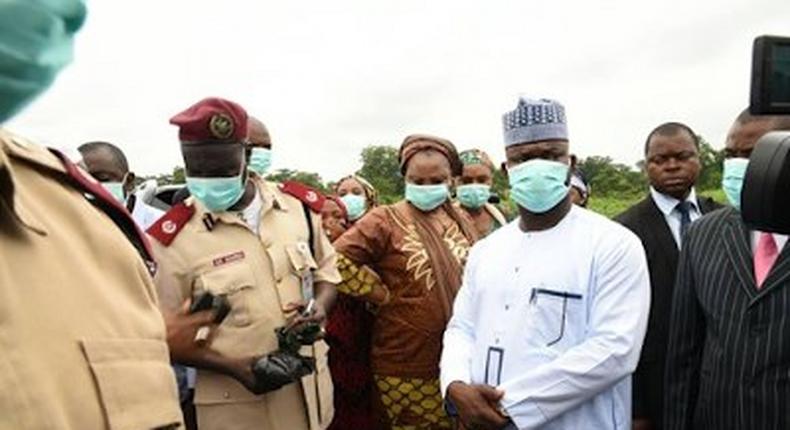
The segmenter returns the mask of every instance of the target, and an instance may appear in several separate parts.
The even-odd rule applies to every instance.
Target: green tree
[[[329,190],[323,182],[321,178],[317,173],[307,172],[289,169],[279,169],[266,177],[267,180],[280,183],[290,181],[295,181],[301,183],[317,190],[325,194],[329,192]]]
[[[714,150],[710,144],[701,136],[698,136],[700,144],[699,158],[700,158],[701,169],[700,176],[697,183],[698,190],[718,190],[721,186],[722,172],[723,168],[724,152]]]
[[[584,174],[590,184],[592,197],[614,197],[629,198],[644,193],[647,188],[647,182],[643,173],[628,166],[620,163],[615,163],[611,157],[597,156],[591,156],[578,162],[578,167]]]
[[[507,176],[501,169],[494,169],[493,180],[492,192],[501,197],[499,198],[505,199],[509,196],[509,184]]]
[[[154,179],[157,181],[158,186],[181,184],[185,184],[185,175],[184,168],[178,166],[173,168],[172,173],[167,174],[151,175],[138,178],[136,182],[139,184],[147,180]]]
[[[393,203],[401,199],[404,193],[404,182],[400,172],[398,160],[398,149],[390,146],[376,145],[370,145],[363,149],[361,154],[362,168],[356,173],[369,181],[376,188],[379,193],[381,202],[385,204]]]
[[[182,167],[175,167],[171,176],[172,184],[182,184],[186,182],[185,177],[185,169]]]

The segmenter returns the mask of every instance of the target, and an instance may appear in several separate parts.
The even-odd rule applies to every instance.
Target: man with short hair
[[[295,184],[275,185],[248,171],[245,153],[248,126],[246,111],[236,103],[221,98],[206,98],[173,117],[169,122],[178,126],[187,184],[192,196],[175,206],[149,229],[160,268],[155,280],[162,306],[170,310],[186,299],[206,292],[228,298],[231,309],[202,358],[188,363],[198,369],[195,392],[198,427],[202,430],[225,429],[320,430],[330,423],[333,413],[332,386],[326,363],[328,347],[321,339],[301,348],[300,353],[315,360],[315,372],[274,389],[252,371],[258,357],[280,351],[284,347],[276,334],[276,329],[322,323],[334,300],[334,284],[341,280],[336,265],[336,255],[323,230],[320,217],[310,210],[319,211],[324,200],[313,191]]]
[[[658,126],[649,133],[645,145],[645,169],[650,185],[650,194],[644,199],[616,217],[616,220],[635,233],[640,239],[646,251],[651,281],[651,306],[647,332],[638,366],[633,378],[633,408],[634,430],[662,430],[664,364],[666,359],[666,352],[670,309],[679,253],[681,247],[683,235],[691,223],[703,215],[722,206],[711,199],[697,196],[694,186],[699,177],[700,168],[698,136],[684,123],[668,122]]]
[[[740,216],[740,194],[749,157],[759,138],[771,130],[790,130],[790,116],[754,117],[744,110],[735,121],[727,136],[723,177],[723,188],[732,206],[715,211],[694,223],[684,238],[672,303],[665,378],[664,427],[669,430],[714,429],[790,429],[790,418],[786,406],[790,401],[788,364],[790,360],[790,317],[790,249],[786,245],[788,236],[749,230]]]
[[[511,195],[519,206],[520,218],[496,231],[473,247],[466,266],[463,285],[457,296],[451,321],[446,329],[441,364],[441,387],[451,409],[456,408],[464,428],[571,429],[625,429],[630,427],[631,388],[630,377],[637,363],[646,326],[650,298],[647,266],[640,240],[624,227],[571,203],[569,192],[570,174],[575,166],[570,155],[564,107],[555,101],[522,99],[515,110],[504,115],[506,155]]]
[[[249,169],[261,177],[265,177],[271,167],[272,161],[272,143],[269,131],[263,123],[258,119],[250,116],[248,124],[248,134],[246,143],[247,147],[247,157],[249,161]]]
[[[109,142],[95,141],[82,144],[78,149],[82,158],[79,164],[87,170],[117,200],[126,207],[135,221],[142,229],[146,229],[165,213],[145,203],[133,193],[136,175],[129,168],[126,156],[121,149]]]

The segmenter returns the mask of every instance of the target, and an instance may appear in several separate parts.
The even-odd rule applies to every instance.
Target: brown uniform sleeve
[[[379,276],[371,267],[376,265],[384,256],[390,243],[391,229],[391,223],[384,208],[377,208],[357,222],[354,226],[337,240],[334,245],[339,254],[338,259],[338,268],[343,281],[337,287],[338,292],[362,299],[377,305],[382,305],[389,301],[390,294],[388,289]]]
[[[352,262],[361,266],[375,266],[383,257],[386,253],[390,242],[392,222],[389,218],[385,207],[379,207],[374,209],[355,224],[334,243],[335,249]]]
[[[152,238],[151,242],[154,256],[157,262],[157,271],[154,277],[154,282],[161,309],[173,311],[180,308],[186,299],[192,296],[192,287],[184,272],[183,266],[176,252],[172,249],[165,247]]]

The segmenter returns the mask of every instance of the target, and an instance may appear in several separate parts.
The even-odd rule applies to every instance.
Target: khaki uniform
[[[135,248],[111,219],[91,204],[68,176],[61,161],[47,150],[0,130],[0,388],[0,429],[144,429],[177,427],[182,420],[165,338],[165,326],[157,305],[155,291],[146,266]]]
[[[148,231],[154,238],[162,236],[170,240],[154,241],[154,252],[160,268],[155,280],[163,306],[174,309],[187,299],[204,291],[227,295],[232,310],[213,335],[212,347],[227,356],[235,357],[256,356],[276,350],[278,346],[274,330],[287,322],[282,307],[303,298],[303,279],[312,271],[315,282],[326,281],[334,284],[340,281],[334,250],[322,230],[320,217],[311,212],[314,229],[315,259],[310,253],[307,223],[301,201],[283,192],[275,185],[253,177],[263,202],[258,236],[234,213],[210,214],[192,198],[186,200],[185,205],[192,214],[185,216],[171,213],[186,210],[184,206],[175,208]],[[327,367],[327,345],[321,340],[312,347],[303,348],[302,354],[316,356],[317,373],[303,378],[300,384],[291,384],[276,391],[257,396],[251,393],[235,380],[214,372],[199,370],[195,390],[195,400],[200,430],[227,429],[314,430],[325,428],[331,421],[333,412],[331,379]]]

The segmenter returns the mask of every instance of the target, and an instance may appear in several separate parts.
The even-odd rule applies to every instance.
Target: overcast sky
[[[87,140],[109,140],[126,151],[133,169],[141,174],[165,173],[181,163],[176,130],[167,120],[204,96],[222,96],[238,102],[269,126],[275,144],[275,168],[286,167],[318,172],[327,181],[358,169],[360,149],[370,144],[399,145],[405,135],[422,131],[451,139],[459,149],[482,147],[498,160],[503,158],[501,114],[515,106],[519,95],[555,98],[567,106],[572,151],[580,155],[607,155],[630,165],[640,158],[645,135],[662,121],[683,120],[717,147],[722,147],[727,127],[748,101],[752,39],[759,34],[790,34],[790,0],[535,1],[341,0],[330,1],[156,0],[116,1],[90,1],[88,22],[77,39],[75,60],[46,94],[6,126],[53,147],[73,147]]]

